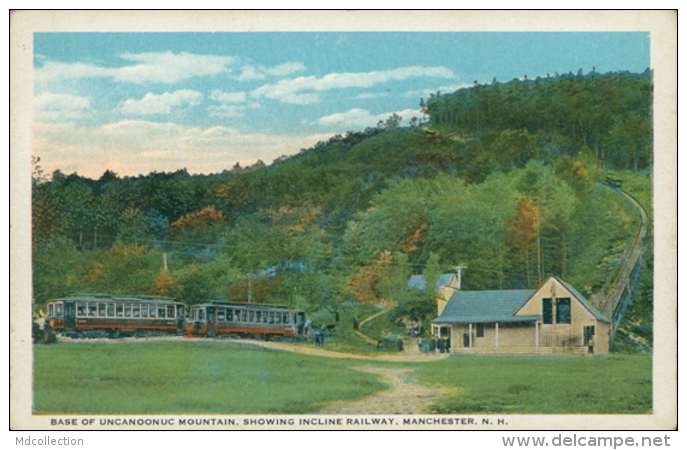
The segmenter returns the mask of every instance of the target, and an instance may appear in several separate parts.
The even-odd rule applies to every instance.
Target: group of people
[[[41,329],[40,325],[35,321],[33,321],[32,328],[32,334],[33,342],[36,343],[53,344],[57,342],[57,336],[52,326],[46,321]]]

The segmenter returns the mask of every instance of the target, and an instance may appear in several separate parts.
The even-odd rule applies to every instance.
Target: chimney
[[[457,284],[457,290],[461,290],[462,284],[462,272],[464,268],[467,268],[467,264],[459,264],[459,265],[452,267],[456,270]]]

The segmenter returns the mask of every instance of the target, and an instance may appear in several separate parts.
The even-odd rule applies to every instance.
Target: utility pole
[[[541,286],[542,282],[542,267],[541,247],[540,230],[541,229],[537,228],[537,264],[538,276],[538,280],[537,287]]]
[[[250,278],[250,274],[248,274],[246,275],[247,285],[247,301],[250,305],[251,301],[251,289]]]

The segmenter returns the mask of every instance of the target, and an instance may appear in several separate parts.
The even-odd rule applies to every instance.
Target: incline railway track
[[[624,197],[636,211],[640,219],[640,226],[631,244],[621,258],[621,267],[609,287],[599,299],[599,308],[602,313],[611,320],[612,332],[614,333],[621,321],[639,284],[643,261],[647,250],[647,242],[649,222],[647,213],[639,203],[631,196],[625,192],[614,182],[605,187]]]

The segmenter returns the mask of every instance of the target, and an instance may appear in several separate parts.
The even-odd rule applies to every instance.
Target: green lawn
[[[616,354],[606,358],[492,357],[455,357],[429,363],[395,363],[323,358],[223,342],[141,342],[137,343],[84,343],[34,347],[34,407],[36,413],[313,413],[330,402],[356,399],[386,388],[376,376],[348,369],[346,365],[366,365],[413,368],[418,382],[447,388],[446,395],[431,407],[437,413],[612,414],[647,414],[652,407],[651,356]]]
[[[420,366],[416,373],[421,382],[452,388],[449,394],[433,405],[432,410],[438,413],[480,413],[571,414],[647,414],[652,407],[652,361],[649,355],[612,355],[607,358],[588,358],[458,357]]]
[[[385,388],[376,376],[347,369],[344,360],[315,357],[221,342],[170,342],[142,343],[84,343],[34,347],[34,409],[36,413],[303,413],[316,411],[327,402],[359,398]]]

